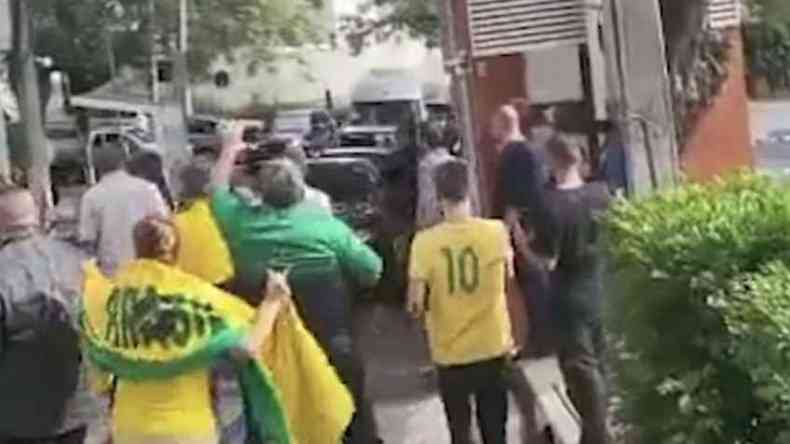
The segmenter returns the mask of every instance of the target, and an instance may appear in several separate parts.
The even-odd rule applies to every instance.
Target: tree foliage
[[[74,92],[83,92],[106,82],[110,76],[108,38],[111,38],[117,66],[127,65],[145,67],[150,59],[151,35],[156,36],[157,46],[166,50],[174,49],[178,33],[178,0],[155,1],[155,12],[151,17],[148,0],[36,0],[36,52],[53,58],[57,66],[70,74]],[[189,30],[190,50],[188,55],[191,75],[200,77],[207,74],[212,62],[219,56],[226,56],[231,61],[244,60],[254,65],[272,63],[281,53],[278,49],[323,41],[329,33],[316,18],[323,4],[323,0],[189,0]]]
[[[746,28],[746,52],[747,62],[752,75],[766,80],[772,92],[780,88],[790,88],[790,2],[783,0],[754,0],[750,3],[751,13],[755,20],[748,24]]]
[[[615,363],[620,398],[619,413],[639,436],[637,442],[671,444],[782,444],[790,442],[790,333],[790,300],[787,296],[790,285],[790,237],[785,228],[790,221],[790,198],[785,187],[762,177],[741,175],[707,185],[691,185],[635,202],[622,202],[609,214],[606,224],[614,268],[608,302],[608,328],[618,341]]]
[[[342,29],[351,48],[357,52],[361,51],[368,45],[386,40],[399,34],[423,41],[429,47],[436,47],[440,45],[441,31],[439,14],[440,0],[369,0],[360,6],[356,14],[348,16],[342,18]]]

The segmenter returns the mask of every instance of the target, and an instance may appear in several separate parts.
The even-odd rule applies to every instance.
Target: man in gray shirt
[[[97,416],[95,403],[88,390],[79,347],[78,318],[81,289],[83,255],[68,245],[43,235],[38,228],[36,207],[31,194],[25,189],[7,186],[0,189],[0,313],[0,443],[28,444],[49,443],[76,444],[84,442],[87,424]]]

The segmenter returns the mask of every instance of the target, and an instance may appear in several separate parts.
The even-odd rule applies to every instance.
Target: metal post
[[[179,74],[186,77],[181,79],[183,89],[181,93],[182,106],[184,111],[185,116],[191,116],[193,112],[190,83],[189,83],[187,63],[188,41],[188,0],[180,0],[179,9],[179,44],[180,58],[183,58],[178,62],[184,64],[183,71]]]
[[[6,180],[11,177],[10,158],[10,149],[6,132],[6,126],[5,113],[0,105],[0,179]],[[2,82],[2,72],[5,68],[2,66],[5,62],[0,61],[0,82]]]
[[[484,187],[483,170],[478,158],[475,141],[474,128],[472,117],[472,104],[469,86],[469,68],[466,64],[470,57],[467,51],[460,50],[456,31],[455,14],[453,8],[453,0],[441,0],[442,6],[440,10],[442,25],[443,54],[445,62],[445,68],[452,78],[451,83],[454,102],[461,126],[462,134],[463,154],[475,173],[475,185],[472,189],[472,201],[474,211],[478,214],[483,213],[484,201],[481,191]]]
[[[155,0],[149,0],[148,7],[149,21],[150,25],[148,30],[149,34],[150,72],[152,80],[151,91],[151,100],[154,104],[159,103],[160,99],[159,94],[159,84],[158,61],[156,51],[156,30],[154,24],[156,11],[155,6]]]
[[[587,0],[586,6],[587,26],[587,33],[588,37],[587,42],[592,98],[592,102],[594,110],[594,116],[596,120],[603,120],[607,117],[606,108],[606,98],[607,94],[606,83],[606,70],[599,34],[599,27],[601,12],[603,5],[603,0]]]

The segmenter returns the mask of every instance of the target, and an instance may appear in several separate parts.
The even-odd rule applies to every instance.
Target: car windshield
[[[389,132],[346,131],[340,135],[340,147],[381,147],[393,149],[398,147],[396,134]]]
[[[274,123],[274,128],[276,132],[294,132],[305,133],[310,130],[310,114],[295,114],[291,115],[281,115],[276,117]]]
[[[413,102],[409,101],[394,101],[390,102],[373,102],[357,103],[353,106],[358,117],[353,123],[357,125],[375,125],[400,126],[414,112]]]

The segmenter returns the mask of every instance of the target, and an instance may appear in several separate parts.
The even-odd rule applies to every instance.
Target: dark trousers
[[[86,436],[86,427],[82,427],[77,429],[57,436],[41,438],[8,438],[0,437],[0,444],[83,444]]]
[[[508,359],[501,358],[462,366],[439,367],[438,371],[439,389],[450,431],[452,444],[471,444],[471,400],[475,400],[477,420],[484,444],[506,444],[506,426],[508,414],[507,381],[509,366]]]
[[[527,312],[528,324],[527,338],[525,342],[527,355],[533,358],[543,358],[555,353],[555,345],[551,312],[549,277],[547,272],[533,265],[528,264],[523,260],[518,260],[516,266],[516,277],[524,299],[524,305]]]
[[[566,275],[558,275],[552,279],[555,315],[558,327],[558,357],[561,370],[568,389],[569,395],[582,420],[582,435],[580,444],[605,444],[609,442],[607,428],[607,396],[603,360],[605,348],[605,338],[603,330],[599,305],[601,288],[600,278],[596,275]]]
[[[306,326],[317,340],[340,378],[352,394],[356,410],[343,442],[350,444],[374,444],[378,438],[378,430],[371,402],[366,394],[365,386],[366,374],[363,360],[353,338],[352,326],[353,322],[350,290],[341,280],[321,279],[304,279],[294,282],[294,299]]]

